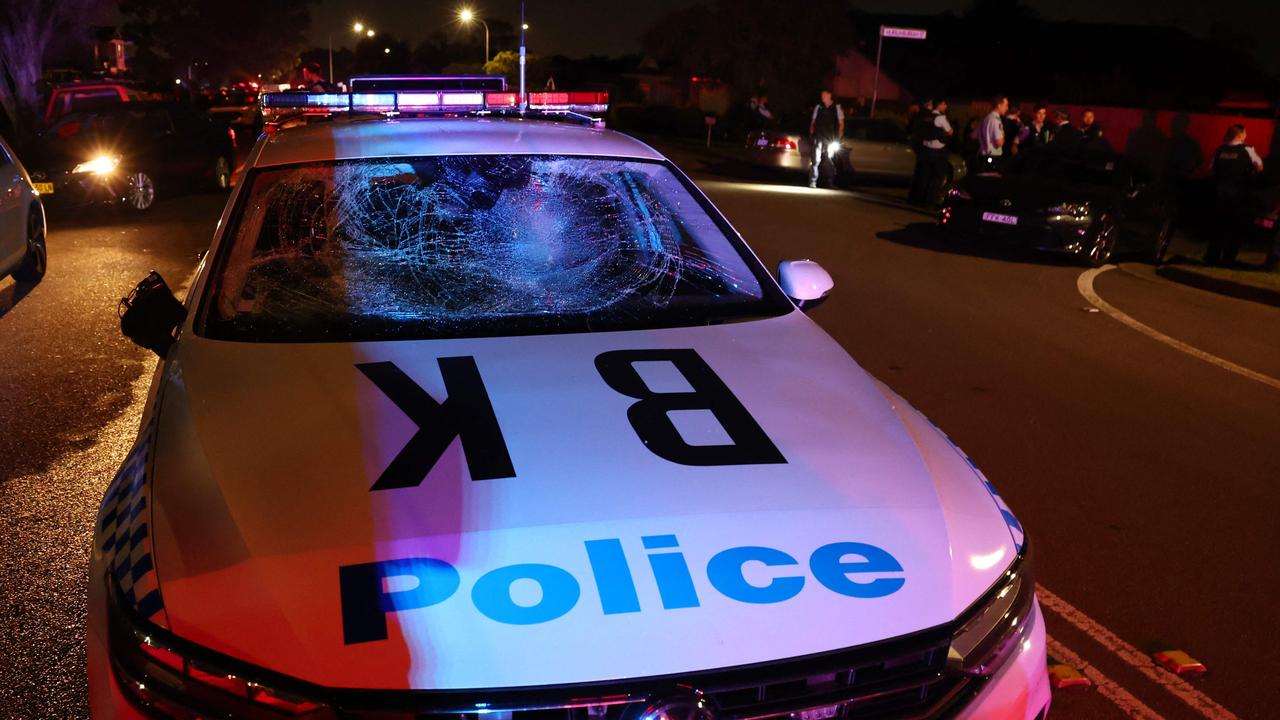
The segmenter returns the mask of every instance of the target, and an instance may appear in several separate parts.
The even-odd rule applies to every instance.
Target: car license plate
[[[841,705],[839,704],[803,710],[793,714],[793,718],[797,720],[829,720],[837,717],[840,713]]]
[[[36,182],[31,184],[37,192],[43,195],[50,195],[54,193],[54,184],[45,182]]]
[[[763,148],[768,146],[768,140],[764,137],[760,137],[755,141],[756,146]]]
[[[983,221],[1007,225],[1017,225],[1019,219],[1015,216],[989,212],[983,212],[981,217]]]

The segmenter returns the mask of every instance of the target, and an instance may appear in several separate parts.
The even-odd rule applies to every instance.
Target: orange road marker
[[[1204,664],[1193,658],[1188,654],[1179,650],[1164,650],[1153,653],[1152,657],[1156,663],[1179,676],[1188,675],[1196,675],[1205,673],[1207,669]]]

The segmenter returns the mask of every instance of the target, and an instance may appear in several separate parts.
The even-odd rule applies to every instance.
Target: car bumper
[[[1047,715],[1051,699],[1047,667],[1046,644],[1042,613],[1037,600],[1022,634],[1021,643],[1016,655],[1009,659],[983,686],[976,696],[954,716],[959,720],[977,720],[981,718],[997,718],[1003,720],[1043,720]]]
[[[97,203],[110,203],[120,201],[124,196],[125,173],[118,170],[107,174],[86,173],[66,174],[52,180],[54,192],[43,196],[59,204],[75,205]]]
[[[807,170],[810,164],[810,159],[798,150],[756,149],[752,148],[748,150],[750,161],[758,166],[777,169],[794,171]]]
[[[1089,252],[1088,233],[1092,219],[1057,216],[1057,220],[1051,221],[1041,212],[1035,215],[1019,214],[1016,226],[982,219],[984,209],[964,205],[946,204],[942,211],[940,222],[943,227],[958,232],[1045,252],[1078,255]],[[1005,209],[1002,213],[993,211],[1007,216],[1011,211]]]
[[[1019,645],[1014,653],[996,673],[982,683],[958,711],[954,706],[950,710],[958,720],[993,718],[1013,720],[1042,720],[1047,715],[1050,699],[1043,618],[1037,601],[1021,632]],[[107,589],[104,582],[90,581],[87,636],[89,697],[92,719],[97,720],[154,720],[154,716],[144,713],[122,690],[109,660],[107,630]],[[90,578],[103,578],[103,569],[97,561],[91,563]]]

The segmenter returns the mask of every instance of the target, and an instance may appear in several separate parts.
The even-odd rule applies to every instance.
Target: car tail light
[[[237,140],[236,133],[234,128],[228,127],[228,132],[230,140],[232,144],[233,148],[237,146]]]
[[[775,149],[785,150],[789,151],[798,149],[797,143],[789,138],[777,138],[770,145]]]

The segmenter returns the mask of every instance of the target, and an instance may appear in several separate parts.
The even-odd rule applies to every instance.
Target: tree
[[[0,105],[15,129],[21,135],[31,134],[38,126],[40,113],[39,94],[45,51],[58,33],[87,33],[90,25],[104,4],[104,0],[0,0]]]
[[[519,88],[519,55],[517,51],[505,50],[496,54],[492,60],[483,66],[483,73],[491,75],[501,75],[506,78],[508,87],[515,89]],[[529,88],[537,89],[544,86],[550,74],[550,64],[540,56],[530,53],[526,58],[526,83]]]
[[[185,76],[192,72],[213,79],[249,77],[292,66],[299,50],[305,46],[305,33],[310,24],[310,6],[317,0],[219,0],[215,2],[191,2],[187,0],[122,0],[120,7],[126,18],[126,27],[138,40],[140,59],[157,74],[162,71]]]
[[[778,0],[717,0],[711,4],[684,9],[668,14],[644,35],[645,52],[667,67],[683,73],[713,76],[729,84],[741,96],[764,90],[770,95],[774,107],[798,107],[812,102],[819,88],[834,71],[836,56],[854,43],[848,2],[841,0],[810,0],[800,12],[795,4]]]

